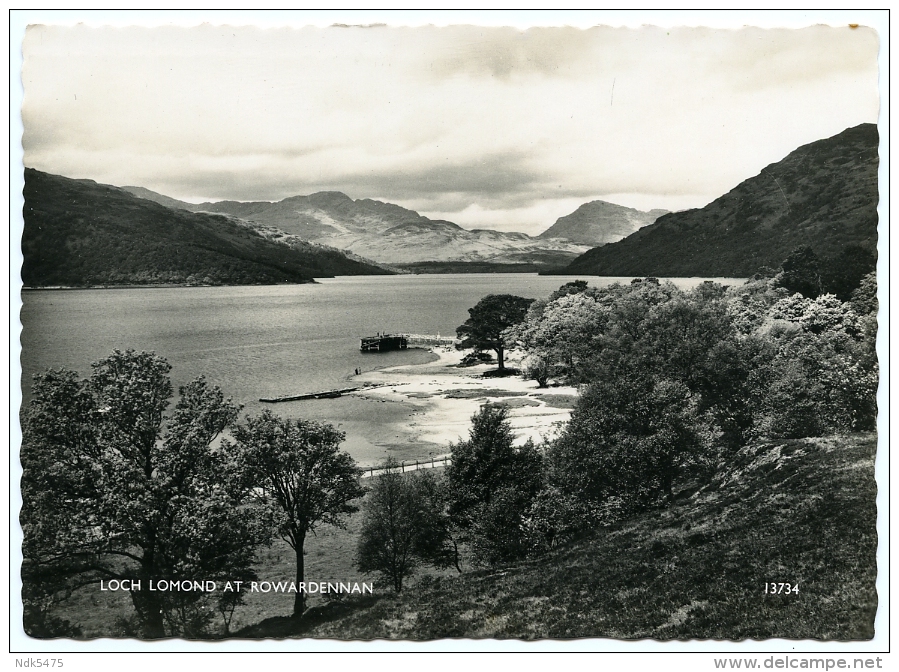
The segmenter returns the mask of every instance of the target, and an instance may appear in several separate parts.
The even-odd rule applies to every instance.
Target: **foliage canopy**
[[[166,360],[151,353],[118,350],[94,364],[87,380],[67,370],[52,370],[35,377],[32,401],[23,414],[22,466],[23,596],[26,607],[26,628],[41,629],[42,607],[79,586],[114,579],[140,582],[140,588],[130,590],[131,599],[145,637],[200,636],[212,617],[209,595],[203,593],[150,591],[150,580],[247,580],[255,576],[252,567],[255,548],[267,538],[253,510],[247,507],[247,493],[239,487],[234,452],[226,445],[216,446],[217,437],[236,418],[239,408],[201,377],[179,389],[179,399],[170,415],[164,414],[173,392]]]
[[[499,369],[504,369],[504,355],[507,345],[504,330],[524,320],[528,308],[534,300],[511,295],[495,295],[491,294],[483,298],[473,307],[468,310],[470,318],[457,328],[457,335],[462,341],[459,347],[494,350],[497,355]]]

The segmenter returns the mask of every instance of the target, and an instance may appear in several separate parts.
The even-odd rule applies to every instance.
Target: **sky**
[[[122,186],[139,185],[183,200],[272,200],[329,189],[404,205],[434,219],[449,219],[466,228],[488,228],[537,234],[585,202],[600,199],[644,210],[702,207],[803,144],[879,118],[876,30],[839,24],[786,29],[677,27],[668,16],[664,27],[504,27],[461,25],[425,26],[259,27],[213,24],[191,27],[96,27],[90,24],[29,26],[23,44],[24,165],[48,172]]]

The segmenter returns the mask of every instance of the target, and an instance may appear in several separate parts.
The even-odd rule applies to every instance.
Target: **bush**
[[[493,356],[489,353],[481,351],[474,351],[465,355],[457,366],[461,368],[465,368],[474,366],[485,363],[491,363],[493,360]]]
[[[490,502],[478,507],[471,535],[471,549],[473,558],[476,564],[490,566],[522,559],[528,554],[528,539],[523,527],[524,517],[532,502],[533,495],[514,486],[505,486],[496,491]]]
[[[574,540],[584,530],[594,526],[596,521],[594,513],[577,497],[564,493],[553,487],[548,487],[538,493],[523,517],[521,528],[527,543],[529,555],[539,555]]]

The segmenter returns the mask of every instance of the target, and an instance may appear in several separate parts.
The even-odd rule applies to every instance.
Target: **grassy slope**
[[[275,618],[241,634],[245,636],[304,636],[348,639],[482,637],[531,639],[590,637],[676,639],[725,639],[768,638],[863,639],[872,637],[877,601],[875,589],[876,516],[873,465],[876,443],[873,434],[763,443],[745,448],[722,468],[712,483],[693,493],[684,489],[670,508],[642,514],[538,560],[503,568],[468,573],[460,577],[433,578],[412,585],[400,598],[387,594],[314,610],[301,622]],[[765,595],[764,584],[771,581],[799,583],[799,595]]]
[[[523,639],[597,637],[629,639],[715,639],[778,638],[863,639],[872,637],[876,605],[876,487],[873,475],[876,436],[864,435],[760,443],[747,447],[719,469],[716,477],[702,489],[684,484],[671,507],[638,515],[539,559],[497,569],[466,572],[423,570],[398,598],[375,579],[375,594],[328,603],[314,597],[303,620],[291,619],[292,595],[250,594],[236,613],[230,631],[240,638],[307,637],[348,639],[519,638]],[[354,515],[347,530],[325,529],[307,541],[306,580],[370,581],[351,566],[361,523],[361,514]],[[91,587],[79,590],[55,612],[82,627],[85,637],[122,636],[115,620],[131,614],[130,599],[125,594],[105,593]],[[294,554],[282,541],[260,552],[258,571],[261,580],[289,580],[293,573]],[[787,581],[800,586],[799,595],[765,595],[765,581]]]
[[[878,133],[875,124],[862,124],[832,137],[800,147],[781,161],[767,166],[759,175],[749,179],[703,208],[667,214],[623,240],[590,250],[557,273],[564,274],[592,274],[608,276],[711,277],[748,277],[764,265],[776,268],[797,245],[810,245],[820,257],[835,256],[851,243],[873,250],[877,245],[878,163]]]

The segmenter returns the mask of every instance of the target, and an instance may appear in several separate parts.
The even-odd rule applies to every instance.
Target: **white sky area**
[[[136,184],[181,200],[273,200],[325,190],[392,202],[468,228],[490,228],[538,234],[585,202],[601,199],[640,209],[701,207],[804,144],[878,118],[878,36],[873,29],[818,26],[801,29],[622,28],[370,27],[253,28],[205,25],[200,27],[110,28],[41,25],[28,28],[24,42],[24,165],[48,172],[122,186]]]

